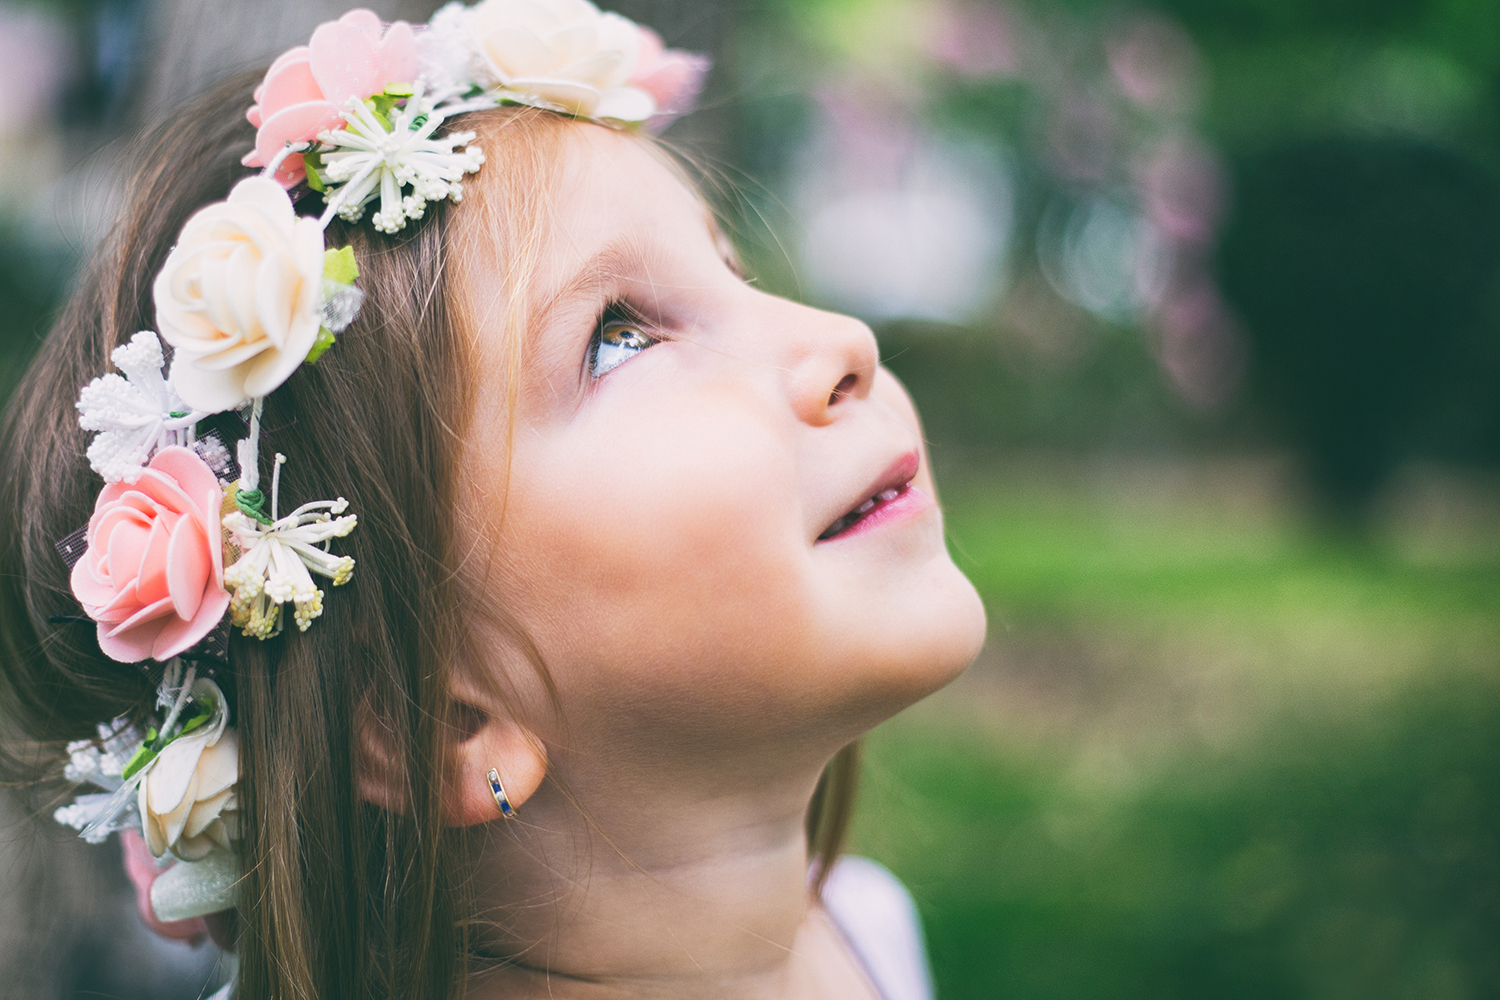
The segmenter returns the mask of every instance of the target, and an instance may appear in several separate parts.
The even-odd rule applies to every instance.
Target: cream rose
[[[198,680],[193,694],[218,698],[220,706],[209,723],[170,742],[150,764],[137,792],[144,837],[152,854],[160,858],[169,851],[183,860],[196,861],[208,855],[215,847],[229,848],[231,840],[239,839],[236,785],[239,775],[237,736],[235,730],[226,726],[227,717],[222,707],[222,694],[211,681]]]
[[[218,413],[274,391],[302,363],[318,338],[324,261],[323,234],[316,219],[298,217],[286,192],[273,180],[254,176],[237,184],[225,202],[207,206],[189,219],[153,286],[159,335],[176,349],[169,378],[180,397],[192,408]]]
[[[630,84],[642,46],[639,26],[619,15],[601,11],[587,0],[484,0],[467,13],[476,48],[503,97],[523,103],[590,118],[636,122],[650,118],[657,108],[651,94]]]

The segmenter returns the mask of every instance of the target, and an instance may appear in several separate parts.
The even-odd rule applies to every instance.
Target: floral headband
[[[371,224],[380,232],[397,233],[435,201],[462,199],[462,180],[485,162],[472,132],[435,133],[449,117],[506,104],[526,105],[620,127],[657,127],[690,109],[710,64],[705,57],[665,48],[656,33],[584,0],[484,0],[472,7],[450,2],[425,26],[383,23],[369,10],[353,9],[274,61],[246,114],[257,135],[244,164],[262,171],[189,218],[153,285],[158,331],[141,331],[111,354],[116,369],[85,385],[77,404],[82,429],[96,432],[86,457],[105,482],[89,523],[57,545],[71,570],[71,586],[108,657],[124,662],[165,663],[157,697],[162,721],[142,734],[121,720],[99,726],[99,738],[70,745],[69,779],[101,787],[55,814],[92,842],[139,825],[152,857],[181,859],[150,888],[155,913],[163,921],[190,918],[234,906],[231,842],[237,838],[237,744],[224,694],[210,675],[227,654],[228,624],[262,640],[283,631],[286,604],[299,631],[323,613],[320,577],[336,587],[349,582],[356,563],[329,548],[358,525],[343,497],[279,510],[281,454],[275,454],[269,495],[260,488],[259,435],[264,400],[303,364],[314,364],[359,312],[358,267],[351,248],[326,249],[324,231],[334,216],[357,223],[374,202]],[[200,421],[227,411],[239,411],[249,426],[233,457],[217,435],[197,433]],[[298,217],[291,192],[304,186],[325,200],[321,218]]]

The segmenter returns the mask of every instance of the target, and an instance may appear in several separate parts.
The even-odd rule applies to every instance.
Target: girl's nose
[[[867,398],[871,390],[878,362],[878,350],[875,338],[868,326],[853,318],[799,306],[790,354],[788,389],[794,410],[802,421],[816,426],[833,422],[851,401]]]

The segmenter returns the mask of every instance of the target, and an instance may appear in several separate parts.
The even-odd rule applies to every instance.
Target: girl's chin
[[[851,676],[858,677],[853,698],[867,702],[876,718],[872,725],[935,692],[957,678],[976,660],[986,636],[985,608],[971,583],[950,562],[944,579],[929,581],[919,598],[903,608],[872,615],[854,649],[850,651]]]

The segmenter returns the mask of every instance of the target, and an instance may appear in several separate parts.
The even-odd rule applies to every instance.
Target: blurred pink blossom
[[[927,42],[927,53],[930,58],[963,76],[974,78],[1004,77],[1014,75],[1018,70],[1014,25],[1006,11],[990,3],[965,3],[948,0],[935,5],[932,12],[932,26]]]
[[[1159,360],[1180,397],[1196,410],[1210,412],[1221,409],[1233,399],[1242,384],[1247,352],[1238,328],[1211,282],[1201,277],[1174,288],[1158,310]]]
[[[711,60],[706,55],[666,48],[660,36],[652,29],[640,26],[640,47],[636,69],[629,83],[651,95],[658,108],[648,123],[652,131],[658,131],[676,117],[691,112],[711,66]]]
[[[1222,169],[1212,149],[1204,143],[1185,139],[1176,139],[1163,144],[1149,157],[1137,180],[1138,190],[1148,218],[1162,232],[1175,242],[1193,246],[1203,245],[1210,241],[1223,213],[1225,196],[1225,183]]]
[[[21,131],[48,115],[70,71],[70,55],[63,26],[47,9],[33,5],[2,3],[0,7],[0,93],[4,93],[5,99],[0,105],[0,135]]]
[[[1126,98],[1142,107],[1155,110],[1168,110],[1188,106],[1196,96],[1200,73],[1198,52],[1191,39],[1178,24],[1161,16],[1145,15],[1134,19],[1107,45],[1109,65],[1117,85]]]

